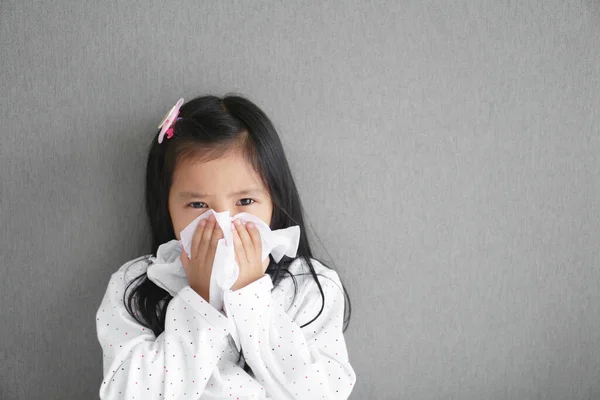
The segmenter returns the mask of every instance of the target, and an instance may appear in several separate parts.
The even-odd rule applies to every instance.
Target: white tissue
[[[181,242],[185,251],[191,259],[192,254],[191,247],[193,236],[200,221],[214,215],[223,232],[223,238],[218,241],[210,281],[210,298],[209,303],[219,310],[223,307],[224,292],[230,289],[239,278],[239,266],[235,259],[235,252],[231,227],[231,222],[238,218],[244,225],[248,222],[253,222],[260,233],[262,244],[262,255],[261,260],[263,261],[271,254],[277,263],[285,255],[292,258],[296,256],[300,235],[300,227],[296,226],[271,231],[270,227],[257,217],[251,214],[244,212],[231,217],[229,211],[217,213],[213,210],[209,209],[194,220],[180,232]]]

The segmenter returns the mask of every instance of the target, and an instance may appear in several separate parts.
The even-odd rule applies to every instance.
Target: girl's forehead
[[[229,191],[232,189],[237,190],[244,190],[247,186],[257,187],[255,186],[263,187],[260,177],[243,155],[229,152],[217,158],[210,160],[204,161],[200,159],[189,159],[177,164],[174,172],[173,181],[173,185],[180,187],[185,190],[190,189],[202,189],[207,192],[216,192],[224,190]]]
[[[243,153],[239,151],[229,150],[216,157],[203,158],[201,155],[189,157],[178,162],[176,166],[175,173],[180,172],[182,175],[213,174],[220,171],[238,173],[244,173],[247,169],[254,170]]]

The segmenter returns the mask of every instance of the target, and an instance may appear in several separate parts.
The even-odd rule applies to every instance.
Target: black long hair
[[[316,320],[324,308],[325,296],[311,261],[313,257],[306,232],[301,201],[278,134],[271,121],[259,107],[241,96],[231,95],[221,98],[209,95],[195,98],[181,106],[178,120],[174,124],[174,136],[169,139],[165,138],[160,145],[157,140],[158,132],[153,138],[147,161],[145,194],[147,215],[149,219],[151,231],[151,254],[146,256],[148,263],[150,255],[156,256],[159,245],[176,238],[168,207],[169,192],[176,163],[181,160],[200,156],[205,160],[218,157],[230,147],[242,143],[248,160],[257,172],[268,189],[273,205],[273,213],[270,225],[272,230],[298,225],[300,229],[300,236],[297,257],[304,260],[321,293],[322,303],[319,313],[302,328]],[[123,301],[129,314],[142,325],[152,330],[158,337],[164,330],[167,307],[173,296],[148,279],[145,272],[129,283],[128,288],[137,281],[136,287],[129,291],[125,290]],[[267,271],[275,287],[287,273],[292,278],[297,293],[297,283],[288,268],[294,259],[284,256],[277,264],[271,257]],[[345,306],[343,332],[347,329],[351,313],[350,299],[344,286]],[[249,372],[249,367],[245,364],[244,369]],[[242,356],[240,352],[238,362]]]

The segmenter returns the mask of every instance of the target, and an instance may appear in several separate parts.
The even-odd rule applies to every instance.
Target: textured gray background
[[[600,232],[600,5],[598,1],[316,1],[175,1],[51,1],[0,1],[0,178],[0,306],[0,399],[96,399],[101,377],[102,357],[95,330],[95,315],[111,273],[126,261],[146,253],[148,242],[142,195],[146,150],[160,120],[179,97],[238,92],[260,104],[278,126],[312,226],[317,254],[337,267],[351,294],[355,311],[346,337],[358,380],[352,399],[600,399],[600,283],[598,239]]]

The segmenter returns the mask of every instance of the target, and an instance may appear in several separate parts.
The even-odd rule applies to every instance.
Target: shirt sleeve
[[[188,399],[202,394],[208,381],[227,346],[227,319],[187,285],[171,299],[167,309],[164,331],[157,338],[151,330],[142,326],[128,313],[123,304],[124,272],[120,270],[112,275],[106,292],[96,315],[97,333],[103,353],[103,379],[99,393],[101,399],[143,399]]]
[[[238,290],[225,292],[225,311],[228,317],[234,320],[246,361],[251,367],[257,379],[275,399],[348,399],[356,380],[356,375],[349,362],[347,350],[343,334],[344,297],[338,275],[333,270],[329,270],[326,278],[318,276],[325,295],[325,304],[322,312],[317,319],[302,329],[300,319],[308,322],[318,314],[322,304],[322,297],[317,285],[311,276],[307,290],[299,291],[293,306],[296,317],[296,321],[286,313],[282,304],[275,300],[272,293],[273,283],[268,275]]]

